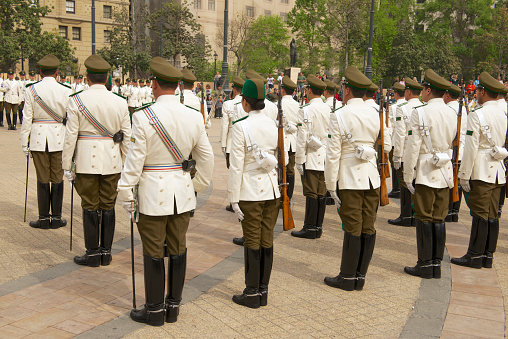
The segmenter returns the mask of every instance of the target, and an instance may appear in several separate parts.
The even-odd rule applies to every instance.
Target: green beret
[[[312,87],[316,89],[320,89],[323,90],[326,88],[326,84],[321,80],[314,75],[312,74],[311,74],[307,76],[307,81],[310,87]]]
[[[282,80],[282,86],[286,88],[291,90],[295,90],[297,87],[297,86],[288,76],[284,76]]]
[[[457,85],[451,84],[450,85],[450,86],[448,90],[446,91],[451,92],[452,92],[456,94],[461,94],[461,87],[460,89]]]
[[[181,73],[183,74],[182,81],[188,84],[194,84],[194,83],[197,79],[190,69],[184,68],[186,69],[182,69]]]
[[[424,84],[439,90],[448,90],[449,86],[450,86],[450,82],[446,80],[442,77],[440,76],[431,69],[427,69],[425,72],[424,80]]]
[[[334,91],[337,85],[331,81],[327,79],[325,79],[324,82],[326,85],[326,89],[330,91]]]
[[[155,77],[167,82],[177,83],[183,76],[183,74],[166,60],[160,57],[154,57],[150,63],[150,69]]]
[[[506,93],[506,87],[501,83],[490,75],[490,74],[486,72],[482,72],[480,75],[479,79],[480,85],[481,86],[490,91],[496,93]]]
[[[407,78],[405,81],[405,88],[407,89],[418,90],[422,90],[423,88],[423,86],[416,81],[415,81],[411,79]]]
[[[20,71],[19,75],[21,76],[22,75],[26,75],[25,71]]]
[[[372,82],[370,86],[368,87],[367,91],[371,92],[375,92],[379,89],[379,85],[378,87],[375,83]]]
[[[100,56],[96,54],[90,56],[85,60],[84,64],[87,70],[87,72],[94,74],[103,74],[108,73],[111,68],[111,65],[105,60]]]
[[[48,54],[38,61],[37,64],[41,69],[48,70],[55,70],[59,67],[60,63],[59,59],[55,56],[51,54]]]
[[[345,72],[346,84],[350,87],[357,89],[366,89],[371,85],[372,81],[368,78],[354,66],[348,66]]]
[[[242,89],[242,96],[248,97],[256,99],[264,99],[266,93],[264,84],[262,80],[263,79],[257,78],[254,79],[247,79],[244,83],[244,85]]]
[[[395,82],[393,86],[393,90],[397,92],[404,92],[405,90],[405,86],[398,82]]]
[[[244,84],[245,80],[244,81],[241,77],[237,76],[234,76],[232,80],[234,86],[239,87],[237,88],[242,88]]]

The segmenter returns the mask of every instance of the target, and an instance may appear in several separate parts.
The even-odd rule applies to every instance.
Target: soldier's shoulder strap
[[[424,103],[423,104],[418,106],[414,107],[414,109],[426,106],[428,104]]]
[[[231,124],[234,124],[243,120],[247,119],[249,116],[250,115],[247,115],[243,117],[232,122],[234,123]]]
[[[74,96],[84,91],[85,90],[81,90],[81,91],[76,92],[68,96],[70,97]]]
[[[241,103],[241,101],[239,102],[234,103],[234,105],[242,104]]]
[[[402,103],[396,106],[401,107],[408,104],[407,100],[406,102],[405,102]]]
[[[41,80],[38,81],[33,83],[27,84],[24,86],[27,88],[30,86],[34,85],[41,81]]]
[[[58,82],[59,84],[67,88],[71,89],[71,86],[68,85],[64,83]]]
[[[150,106],[154,104],[156,102],[152,102],[150,103],[146,103],[148,104],[143,105],[140,107],[134,110],[134,112],[135,112],[145,109],[145,108]]]
[[[331,111],[334,112],[335,112],[345,107],[347,105],[342,105],[342,106],[337,108],[334,110]]]
[[[474,112],[481,109],[482,107],[483,109],[483,106],[479,106],[475,108],[470,112]]]
[[[201,111],[193,107],[187,105],[183,105],[186,107],[190,109],[194,110],[198,112],[199,112]]]
[[[111,92],[114,94],[124,99],[128,99],[126,97],[122,95],[115,92]]]
[[[310,103],[308,103],[306,104],[299,107],[302,108],[310,105]]]

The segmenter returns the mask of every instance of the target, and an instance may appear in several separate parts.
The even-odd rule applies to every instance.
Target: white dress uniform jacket
[[[73,155],[75,151],[76,173],[109,175],[122,172],[122,156],[125,157],[129,148],[131,132],[131,128],[128,108],[124,99],[108,91],[104,85],[94,84],[87,90],[70,97],[67,110],[68,118],[66,129],[65,143],[62,157],[63,169],[67,171],[71,169]],[[111,137],[102,137],[99,131],[78,108],[75,99],[77,95],[82,103],[95,118],[113,134],[123,130],[124,138],[121,143],[115,143]]]
[[[492,147],[487,138],[481,131],[478,113],[481,110],[486,123],[489,127],[493,142],[498,146],[504,147],[507,128],[507,118],[497,102],[493,100],[485,103],[480,107],[470,113],[467,120],[467,130],[465,139],[464,154],[459,171],[459,178],[462,179],[480,180],[489,183],[506,184],[505,168],[502,160],[495,160],[489,153]]]
[[[466,111],[466,107],[464,106],[462,107],[461,116],[460,137],[459,158],[458,160],[460,161],[462,160],[465,142],[465,138],[467,127],[467,119],[468,115]],[[446,104],[451,107],[456,113],[458,119],[459,104],[460,103],[457,100],[451,101]]]
[[[326,147],[328,132],[330,117],[330,107],[323,102],[321,98],[314,98],[306,105],[300,107],[298,114],[298,122],[297,143],[295,159],[296,164],[305,164],[305,169],[309,170],[324,171],[324,164],[326,156]],[[311,131],[313,136],[321,140],[323,146],[317,150],[307,146],[307,141],[311,135]],[[304,122],[304,108],[306,108],[308,113],[308,121]]]
[[[258,201],[271,200],[280,197],[278,182],[277,172],[275,168],[270,171],[260,168],[251,151],[247,151],[247,145],[241,124],[246,121],[248,124],[251,136],[257,144],[259,148],[270,154],[276,155],[278,136],[278,130],[274,120],[266,115],[265,110],[254,110],[249,113],[247,118],[241,121],[235,122],[232,129],[232,144],[228,183],[228,195],[231,203],[242,201]]]
[[[325,183],[328,190],[335,190],[337,181],[340,189],[361,190],[367,190],[371,188],[377,189],[380,185],[380,179],[376,161],[376,157],[368,161],[360,159],[355,156],[355,148],[349,143],[342,139],[341,134],[345,133],[339,126],[339,117],[347,126],[354,139],[357,146],[375,148],[375,144],[379,135],[380,125],[379,115],[377,111],[367,104],[360,98],[353,98],[348,100],[347,104],[330,115],[329,137],[326,150],[325,173]]]
[[[164,95],[157,98],[156,102],[150,106],[153,111],[186,158],[191,154],[196,163],[197,174],[191,181],[190,172],[185,172],[181,169],[166,171],[147,171],[145,166],[162,166],[177,165],[178,163],[142,110],[137,111],[132,117],[133,121],[132,141],[121,178],[118,183],[118,199],[122,201],[129,201],[133,200],[132,188],[139,183],[138,198],[140,212],[147,215],[155,216],[179,214],[195,209],[196,203],[195,192],[201,193],[210,185],[213,171],[214,161],[213,151],[206,134],[201,114],[180,104],[179,97],[172,95]],[[177,211],[173,210],[176,203]]]
[[[140,87],[138,86],[131,86],[129,90],[129,94],[127,102],[129,107],[140,107],[141,105],[139,100],[140,96],[139,95]]]
[[[45,152],[47,147],[48,152],[55,152],[63,150],[65,133],[65,126],[61,123],[57,123],[35,100],[34,96],[28,88],[25,94],[25,104],[23,110],[23,120],[20,137],[22,147],[29,146],[30,151],[38,151]],[[66,112],[67,104],[72,90],[56,82],[55,78],[51,77],[45,77],[39,82],[32,85],[40,98],[56,113],[62,117],[66,117]]]
[[[238,95],[230,100],[224,101],[222,108],[221,129],[221,146],[222,148],[226,147],[226,153],[230,153],[231,149],[232,129],[232,123],[245,115],[241,103],[242,95]],[[238,116],[239,111],[243,116]]]
[[[112,91],[114,93],[118,94],[119,92],[119,87],[117,85],[113,85],[112,88],[111,92]]]
[[[385,152],[389,152],[392,149],[393,145],[393,138],[394,128],[396,120],[396,107],[406,102],[407,101],[403,98],[398,100],[397,99],[396,103],[389,106],[388,118],[389,122],[389,127],[383,133],[387,136],[390,143],[387,151],[385,147]]]
[[[333,108],[333,96],[326,98],[326,103],[332,110]],[[342,106],[343,106],[342,101],[338,100],[336,100],[336,104],[335,107],[336,109]]]
[[[184,105],[198,112],[203,117],[201,113],[201,99],[191,90],[186,89],[185,91],[184,89]],[[205,107],[205,116],[204,118],[206,122],[205,127],[208,130],[211,126],[211,119],[208,119],[208,115]]]
[[[403,159],[404,164],[404,182],[411,182],[415,177],[415,167],[416,169],[416,184],[425,185],[432,188],[445,188],[449,186],[447,182],[453,182],[453,173],[451,161],[440,168],[435,167],[432,161],[432,156],[423,139],[423,135],[420,131],[419,115],[416,107],[411,114],[410,127],[407,146]],[[455,137],[457,129],[457,117],[455,111],[445,104],[442,98],[432,98],[426,105],[422,106],[425,112],[425,118],[430,128],[429,131],[433,149],[438,153],[448,153],[451,159],[452,151],[452,143]]]
[[[408,132],[410,128],[410,120],[413,108],[422,105],[422,102],[417,98],[413,98],[399,105],[397,105],[395,115],[395,123],[393,129],[393,134],[392,138],[393,144],[394,149],[393,156],[396,157],[402,158],[405,150],[407,146],[407,140]]]
[[[390,132],[389,127],[386,126],[386,111],[383,107],[383,118],[384,128],[383,132],[384,138],[383,142],[384,146],[384,151],[385,153],[389,153],[391,149],[392,146]],[[368,99],[364,101],[366,105],[367,105],[373,108],[378,114],[378,119],[379,117],[379,106],[374,99]],[[337,106],[340,107],[342,106]]]
[[[296,152],[297,144],[298,118],[299,107],[299,103],[293,99],[291,95],[286,95],[281,98],[281,102],[284,116],[284,120],[283,122],[284,126],[285,150],[287,152]]]
[[[4,93],[4,101],[8,103],[16,105],[17,104],[19,104],[20,88],[18,82],[19,81],[6,79],[2,83],[1,88],[0,86],[0,91]]]
[[[25,94],[26,84],[27,80],[18,80],[19,94],[19,103],[20,105],[23,101],[24,103],[25,97],[24,99]]]
[[[267,116],[271,118],[273,120],[278,120],[278,108],[276,104],[265,98],[264,103],[265,101],[265,106],[264,110]]]
[[[507,112],[508,108],[508,104],[506,100],[504,99],[498,99],[497,101],[499,105],[505,114],[508,114]]]
[[[1,90],[3,81],[4,81],[1,77],[0,80],[0,102],[3,102],[4,100],[4,92]]]

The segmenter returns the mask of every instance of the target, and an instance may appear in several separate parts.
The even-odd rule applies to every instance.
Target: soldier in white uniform
[[[508,88],[504,85],[504,92],[498,94],[498,99],[497,101],[502,110],[508,115],[507,111],[508,107],[508,104],[506,100],[506,96],[508,92]],[[499,203],[498,218],[498,219],[501,218],[502,208],[503,208],[506,195],[506,186],[503,186],[501,190]]]
[[[130,87],[131,79],[129,78],[127,78],[125,84],[121,86],[121,94],[127,98],[127,100],[130,95]]]
[[[131,80],[131,84],[128,89],[125,96],[127,97],[128,109],[131,116],[136,108],[140,107],[139,100],[139,89],[138,83],[136,79]]]
[[[326,188],[336,203],[343,225],[344,235],[341,266],[339,275],[335,277],[328,277],[324,279],[325,283],[330,286],[348,291],[364,289],[365,277],[375,247],[376,231],[374,226],[379,202],[380,177],[377,169],[375,145],[377,141],[380,129],[380,122],[378,112],[362,100],[371,83],[369,79],[353,66],[349,66],[345,72],[346,80],[343,86],[344,99],[345,105],[331,113],[328,144],[326,152],[325,171]],[[339,194],[335,193],[337,182],[339,187]]]
[[[119,93],[120,85],[120,81],[117,77],[114,81],[114,84],[111,91],[114,93],[119,94],[121,93]]]
[[[324,81],[327,86],[324,92],[325,101],[328,106],[333,110],[333,106],[334,96],[337,92],[339,89],[337,85],[328,79],[324,80]],[[335,107],[335,109],[340,107],[343,105],[341,101],[340,100],[336,100]]]
[[[198,112],[200,112],[201,105],[200,100],[192,90],[194,86],[194,84],[197,79],[190,69],[185,68],[181,71],[183,75],[182,80],[184,88],[183,95],[184,93],[184,105]]]
[[[506,88],[486,72],[482,72],[479,78],[480,83],[477,87],[476,94],[480,107],[470,112],[468,119],[464,150],[464,154],[459,171],[460,184],[466,193],[466,201],[473,218],[468,251],[463,257],[450,259],[453,264],[475,268],[491,268],[493,263],[493,254],[496,249],[499,231],[498,207],[501,188],[506,182],[504,160],[508,154],[505,148],[505,141],[507,130],[507,116],[497,102],[498,93],[503,93]]]
[[[14,80],[14,73],[11,69],[8,73],[8,79],[4,80],[0,88],[0,91],[4,93],[4,102],[6,113],[6,119],[9,127],[7,128],[10,130],[16,130],[17,112],[19,102],[20,88],[18,84],[18,81]],[[12,115],[12,121],[11,118],[11,113]]]
[[[403,176],[404,167],[402,159],[407,146],[408,131],[410,130],[410,120],[413,108],[421,105],[423,103],[418,99],[423,88],[419,83],[407,77],[405,84],[404,99],[406,100],[400,104],[396,105],[395,114],[395,123],[393,127],[393,134],[392,138],[393,144],[393,151],[392,164],[395,169],[400,188],[400,214],[398,218],[394,219],[388,219],[389,224],[400,226],[414,226],[414,220],[411,199],[411,194],[405,184]]]
[[[453,186],[453,172],[451,160],[452,152],[452,144],[457,132],[457,116],[454,110],[444,103],[443,96],[451,84],[429,68],[425,73],[422,94],[422,100],[425,104],[415,107],[411,114],[407,145],[404,155],[404,181],[408,189],[413,195],[413,207],[415,211],[415,217],[418,259],[416,266],[412,267],[405,267],[404,271],[408,274],[428,278],[441,278],[441,262],[443,258],[446,235],[444,220],[446,216],[449,199],[449,191]],[[415,188],[412,184],[416,176]]]
[[[39,219],[30,223],[30,227],[45,229],[51,228],[55,229],[66,225],[66,221],[61,218],[62,210],[63,188],[62,152],[64,141],[66,112],[68,97],[71,91],[68,87],[56,82],[57,70],[60,62],[54,55],[47,55],[38,62],[43,79],[28,86],[25,92],[25,104],[23,112],[24,117],[20,135],[21,145],[26,155],[31,151],[37,177],[37,191]]]
[[[295,174],[295,159],[297,139],[299,103],[292,98],[293,94],[297,87],[297,86],[288,76],[284,76],[282,80],[281,93],[281,102],[283,113],[284,136],[285,142],[284,148],[288,155],[288,163],[286,167],[286,179],[288,184],[287,189],[288,198],[291,200],[294,192]]]
[[[267,98],[265,96],[265,106],[264,110],[266,115],[271,118],[275,121],[278,119],[278,110],[277,105],[272,102]],[[260,75],[260,74],[252,70],[247,70],[246,75],[246,79],[248,79],[252,80],[256,78],[259,78],[263,80],[264,84],[266,84],[268,80]]]
[[[322,101],[321,96],[326,87],[325,83],[313,75],[308,75],[307,80],[309,85],[305,90],[310,103],[299,108],[298,116],[298,126],[296,152],[295,158],[296,168],[303,179],[304,193],[306,197],[306,206],[304,226],[300,231],[292,231],[291,235],[295,237],[313,239],[320,238],[322,233],[322,227],[326,206],[326,190],[324,174],[326,151],[325,145],[327,141],[329,120],[330,118],[330,107]]]
[[[0,127],[4,127],[3,119],[4,115],[4,92],[0,91]],[[4,80],[0,77],[0,90],[1,88],[2,88],[2,84]]]
[[[62,165],[66,177],[71,181],[75,179],[74,187],[82,199],[84,236],[86,251],[85,255],[74,257],[75,264],[97,267],[101,265],[109,265],[112,259],[111,252],[115,227],[115,209],[116,189],[122,167],[122,156],[126,155],[129,148],[131,130],[127,105],[124,99],[106,89],[105,84],[108,79],[108,72],[111,68],[110,64],[98,55],[92,55],[86,59],[84,64],[87,69],[86,79],[90,86],[88,90],[74,93],[70,97],[67,110],[68,116]],[[73,162],[75,162],[75,174],[73,170]]]
[[[241,103],[244,110],[248,115],[234,122],[232,130],[232,149],[228,183],[228,195],[234,209],[242,223],[242,227],[244,236],[245,288],[242,294],[233,296],[233,301],[238,304],[252,308],[257,308],[267,305],[268,287],[273,261],[273,230],[278,216],[280,200],[277,173],[277,162],[275,155],[277,150],[278,134],[277,126],[272,118],[267,116],[264,107],[265,91],[263,79],[258,78],[251,80],[246,80],[243,86]],[[251,148],[255,143],[257,148]]]
[[[24,100],[25,95],[26,81],[27,83],[26,76],[26,72],[24,71],[19,72],[20,78],[18,81],[19,91],[19,98],[18,115],[20,123],[21,125],[23,121],[23,110],[24,104],[25,98]]]
[[[206,134],[201,114],[180,104],[179,97],[173,94],[183,74],[159,56],[150,61],[150,69],[155,77],[152,86],[156,102],[135,112],[133,116],[133,130],[130,148],[118,187],[118,199],[128,212],[132,212],[134,197],[133,188],[139,184],[138,194],[139,220],[137,224],[143,246],[145,289],[145,297],[146,303],[142,308],[131,311],[130,316],[133,320],[155,326],[160,326],[167,322],[177,322],[185,277],[187,256],[186,235],[190,219],[190,211],[196,207],[195,192],[203,192],[211,183],[214,161],[213,151]],[[166,241],[169,254],[167,294],[164,301],[165,274],[163,245]],[[155,121],[166,130],[168,137],[163,140],[151,121]],[[192,181],[189,171],[195,161],[196,175]],[[192,151],[193,157],[192,163],[187,159]],[[174,146],[174,152],[168,149]]]
[[[389,106],[388,113],[388,119],[389,123],[387,127],[384,132],[386,142],[384,150],[389,156],[389,160],[391,164],[392,172],[392,191],[388,195],[389,198],[400,198],[400,184],[398,180],[397,171],[393,165],[393,140],[394,128],[396,121],[396,110],[398,106],[406,102],[404,97],[405,93],[405,86],[398,82],[393,83],[393,90],[395,102]],[[390,98],[388,96],[387,100]]]

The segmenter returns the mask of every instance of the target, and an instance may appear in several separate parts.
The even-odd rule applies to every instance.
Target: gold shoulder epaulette
[[[243,117],[234,121],[232,124],[234,124],[240,121],[247,119],[249,116],[250,115],[247,115]]]
[[[81,90],[81,91],[76,92],[68,96],[71,97],[80,93],[84,91],[85,90]]]
[[[114,94],[124,99],[128,99],[126,97],[122,95],[115,92],[111,92]]]
[[[27,86],[24,87],[28,88],[30,86],[34,85],[42,80],[39,80],[39,81],[25,85]]]

